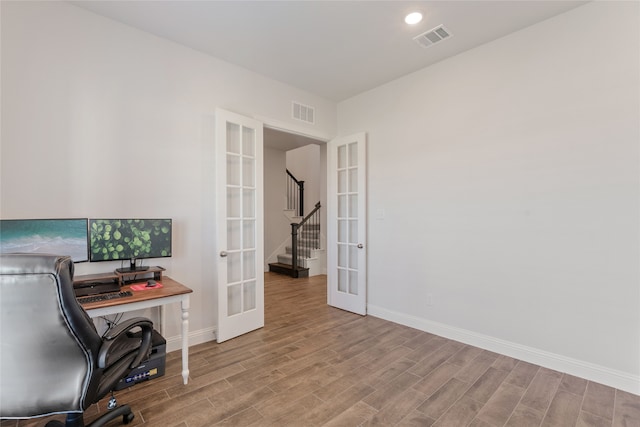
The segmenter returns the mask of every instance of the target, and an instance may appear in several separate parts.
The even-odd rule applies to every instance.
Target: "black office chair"
[[[66,427],[84,427],[83,412],[110,392],[117,382],[149,356],[153,323],[144,317],[124,321],[101,337],[97,332],[92,321],[76,300],[72,282],[74,265],[70,257],[49,255],[23,254],[2,254],[0,258],[0,419],[33,418],[66,413]],[[126,425],[135,417],[128,405],[116,406],[112,400],[114,408],[90,424],[91,427],[99,427],[120,416]],[[64,425],[59,421],[50,421],[47,427]],[[133,337],[131,333],[141,329],[143,333]]]

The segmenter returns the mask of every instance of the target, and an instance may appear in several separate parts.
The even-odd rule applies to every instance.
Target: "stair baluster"
[[[303,258],[309,258],[311,254],[311,249],[319,249],[320,243],[320,211],[321,205],[319,201],[315,206],[314,210],[310,213],[299,223],[291,223],[292,255],[292,264],[291,277],[298,278],[299,276],[298,265],[299,261],[298,256],[299,250],[299,246],[301,246]],[[300,240],[306,235],[312,234],[317,233],[318,239],[309,239],[312,244],[302,245]]]

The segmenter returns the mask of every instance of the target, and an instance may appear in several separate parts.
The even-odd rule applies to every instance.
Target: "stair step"
[[[298,246],[298,251],[299,257],[303,257],[302,256],[305,252],[310,253],[314,251],[321,250],[320,248],[303,246]],[[286,246],[285,249],[285,253],[289,255],[293,254],[292,253],[292,247],[290,246]]]
[[[319,248],[321,242],[317,241],[310,241],[302,240],[304,241],[299,241],[297,247],[300,248],[310,248],[315,249]],[[292,245],[288,245],[289,248]]]
[[[292,258],[291,254],[278,254],[277,256],[278,262],[291,265],[292,263]],[[301,265],[305,263],[307,259],[303,257],[299,256],[298,257],[298,264]]]
[[[299,278],[308,277],[309,273],[309,268],[298,267],[296,272],[293,271],[291,264],[277,263],[269,263],[269,271],[281,274],[285,274],[295,278]]]
[[[319,239],[315,238],[299,238],[298,241],[299,246],[302,245],[307,246],[311,246],[315,245],[319,243]]]

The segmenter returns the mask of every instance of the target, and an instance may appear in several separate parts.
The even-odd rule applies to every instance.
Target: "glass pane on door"
[[[338,292],[342,292],[357,295],[358,288],[358,264],[357,260],[358,228],[358,177],[357,144],[349,144],[337,147],[337,174],[336,178],[337,186],[337,245],[337,260],[338,276],[337,284]]]
[[[228,286],[227,300],[228,298],[228,315],[230,316],[238,314],[241,312],[242,303],[241,296],[241,287],[240,283],[235,285]]]
[[[229,315],[242,313],[255,309],[257,304],[255,288],[256,282],[256,194],[255,133],[253,129],[228,125],[229,139],[227,145],[227,200],[228,204],[227,215],[227,244],[228,258],[227,267]]]
[[[240,128],[239,124],[227,122],[226,129],[227,127],[227,139],[226,150],[228,153],[232,153],[239,154],[240,152]]]
[[[227,283],[238,283],[241,279],[241,258],[239,252],[229,252],[227,256]]]
[[[236,250],[240,249],[241,245],[241,231],[240,227],[241,223],[239,220],[227,220],[227,250]]]
[[[252,310],[256,308],[256,281],[249,281],[244,284],[244,290],[243,299],[245,303],[245,311]]]

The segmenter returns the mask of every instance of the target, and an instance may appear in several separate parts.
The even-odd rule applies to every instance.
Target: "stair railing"
[[[287,169],[286,171],[287,175],[287,209],[294,210],[297,216],[304,217],[304,181],[300,181],[295,178],[291,172]]]
[[[298,257],[309,258],[312,250],[320,248],[320,211],[321,205],[319,201],[310,213],[299,223],[291,223],[292,253],[292,277],[297,278],[298,276]],[[301,245],[301,241],[305,235],[305,230],[312,233],[310,234],[317,233],[317,239],[311,239],[310,244],[305,245]]]

